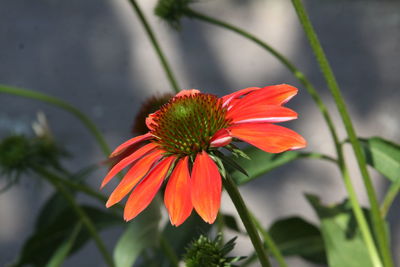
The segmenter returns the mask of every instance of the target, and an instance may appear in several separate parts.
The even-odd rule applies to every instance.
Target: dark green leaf
[[[326,264],[326,258],[324,244],[320,230],[314,225],[299,217],[291,217],[276,221],[269,229],[269,233],[284,256],[300,256],[314,263]]]
[[[380,173],[384,176],[393,181],[400,179],[400,147],[399,145],[383,139],[378,137],[371,138],[365,139],[360,139],[366,158],[367,163],[376,169]]]
[[[222,214],[220,215],[224,218],[223,219],[225,226],[232,230],[240,233],[241,232],[236,220],[236,219],[233,215],[227,214]]]
[[[37,229],[28,240],[24,244],[20,255],[15,265],[16,266],[30,265],[37,266],[45,266],[56,252],[60,245],[67,241],[71,236],[74,231],[74,229],[79,222],[79,219],[74,211],[69,207],[60,210],[60,211],[57,215],[53,214],[51,220],[45,220],[41,219],[43,225],[37,224]],[[81,206],[94,223],[98,231],[110,226],[115,225],[122,221],[119,217],[90,206]],[[90,238],[90,236],[84,227],[83,228],[70,251],[70,254],[82,247]],[[42,211],[42,213],[47,210],[49,210],[50,205],[49,203]]]
[[[82,227],[82,223],[78,223],[74,228],[72,232],[70,237],[64,242],[60,245],[51,258],[46,266],[47,267],[57,267],[61,266],[64,261],[68,256],[79,233]]]
[[[360,267],[367,267],[372,266],[368,252],[368,251],[357,228],[349,200],[347,200],[340,204],[332,206],[325,206],[321,204],[319,198],[313,195],[306,195],[307,199],[313,207],[321,221],[321,230],[325,245],[328,261],[330,267],[341,267],[345,266]]]
[[[242,167],[243,169],[247,171],[248,176],[243,175],[240,171],[234,170],[231,174],[233,178],[237,184],[243,184],[252,180],[272,170],[285,164],[295,160],[306,156],[308,154],[295,151],[289,151],[279,154],[275,154],[267,153],[259,149],[252,147],[243,150],[252,160],[248,160],[244,158],[240,158],[236,160],[236,163]]]
[[[147,248],[156,246],[159,242],[159,223],[161,218],[160,207],[160,200],[157,196],[150,205],[142,213],[132,220],[129,223],[125,231],[118,241],[114,251],[114,260],[117,267],[131,267],[134,263],[142,251]]]

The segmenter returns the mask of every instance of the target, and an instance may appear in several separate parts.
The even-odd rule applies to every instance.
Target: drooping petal
[[[259,87],[250,87],[248,88],[242,89],[233,93],[230,94],[222,97],[223,101],[223,105],[224,107],[230,103],[233,99],[238,98],[239,98],[244,95],[249,93],[250,92],[260,89]]]
[[[117,156],[117,155],[128,147],[130,146],[138,143],[152,138],[152,135],[149,133],[145,133],[147,134],[137,136],[131,139],[130,139],[117,147],[111,154],[110,157],[114,157]]]
[[[147,173],[153,165],[156,162],[160,159],[164,151],[160,150],[155,150],[155,151],[145,156],[137,161],[130,169],[112,193],[109,198],[106,204],[107,208],[122,200],[141,180]]]
[[[306,142],[302,136],[291,130],[287,128],[280,126],[271,124],[263,123],[245,123],[241,124],[237,124],[230,127],[227,129],[231,132],[232,136],[242,140],[255,146],[267,152],[272,153],[279,153],[284,151],[298,149],[302,148],[306,146]]]
[[[192,203],[196,211],[203,219],[205,221],[211,224],[215,221],[220,206],[222,185],[221,177],[217,166],[207,153],[204,151],[197,154],[193,167],[191,178],[192,183],[191,188],[191,195]]]
[[[236,109],[228,111],[226,115],[228,119],[232,119],[233,124],[237,123],[254,122],[267,122],[271,123],[276,122],[281,122],[296,119],[297,117],[297,113],[291,109],[277,105],[255,105],[242,109]]]
[[[164,179],[171,165],[175,159],[175,157],[171,156],[162,160],[158,165],[154,167],[146,177],[135,187],[128,199],[124,211],[124,218],[127,222],[135,217],[149,205],[154,197],[161,186]]]
[[[192,211],[193,207],[191,199],[191,185],[189,169],[188,164],[188,157],[186,156],[178,162],[173,171],[167,185],[165,192],[164,199],[165,205],[168,211],[170,219],[172,225],[178,226],[184,222],[190,215]]]
[[[292,86],[285,84],[278,85],[268,86],[256,91],[251,92],[244,97],[239,99],[235,99],[235,100],[231,102],[231,109],[232,111],[241,109],[256,105],[283,105],[298,93],[298,89]]]
[[[136,151],[116,164],[109,172],[104,179],[101,185],[101,189],[102,188],[119,172],[133,162],[143,156],[149,152],[153,149],[157,147],[158,146],[152,143],[149,143]]]
[[[177,94],[174,96],[177,97],[184,96],[188,96],[200,93],[200,91],[196,89],[185,89],[187,90],[182,90]]]
[[[228,145],[232,140],[232,138],[229,132],[224,128],[215,133],[214,135],[210,140],[210,146],[213,147],[220,147]]]

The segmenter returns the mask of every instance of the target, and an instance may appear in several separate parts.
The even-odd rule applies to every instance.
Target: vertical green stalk
[[[172,88],[177,94],[180,90],[180,89],[167,60],[155,36],[155,35],[143,13],[138,5],[135,0],[129,0],[129,1],[137,14],[140,20],[143,25],[148,36],[160,60],[162,66],[172,87]]]
[[[312,25],[300,0],[292,0],[293,5],[309,41],[332,95],[334,99],[348,135],[354,151],[368,196],[371,208],[371,212],[374,231],[377,238],[380,250],[383,260],[385,266],[389,267],[393,266],[392,259],[385,227],[385,223],[383,218],[380,213],[379,206],[374,188],[372,184],[371,179],[367,170],[365,158],[359,143],[342,95],[335,77]]]
[[[5,93],[19,96],[27,98],[34,99],[47,103],[48,103],[63,109],[70,113],[80,120],[83,124],[89,131],[93,135],[100,146],[104,154],[107,156],[110,154],[110,150],[103,136],[94,123],[83,113],[76,108],[60,99],[41,93],[33,91],[20,88],[12,87],[13,86],[0,85],[0,93]]]
[[[90,235],[91,235],[95,242],[104,259],[108,266],[113,267],[114,263],[112,258],[108,252],[104,243],[98,233],[93,223],[86,213],[76,202],[74,198],[69,191],[65,189],[63,185],[58,181],[59,179],[56,175],[37,165],[34,169],[36,173],[37,173],[48,180],[63,196],[68,202],[73,209],[79,217],[81,221],[87,229]]]
[[[262,242],[254,224],[251,218],[251,216],[238,189],[236,185],[233,181],[228,174],[223,179],[224,186],[230,197],[244,225],[250,238],[253,245],[258,256],[260,262],[263,267],[270,267],[271,265],[270,263]]]

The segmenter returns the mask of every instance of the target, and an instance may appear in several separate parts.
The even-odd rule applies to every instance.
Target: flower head
[[[291,86],[282,84],[260,88],[255,87],[247,88],[219,98],[211,94],[206,94],[194,89],[181,91],[158,110],[147,117],[146,122],[149,131],[145,134],[132,138],[116,148],[110,157],[117,157],[127,150],[134,151],[114,165],[102,182],[102,187],[106,185],[116,174],[126,167],[130,166],[129,170],[111,195],[105,206],[109,207],[120,201],[131,191],[124,210],[124,220],[131,220],[148,206],[163,183],[168,178],[164,199],[172,224],[177,226],[183,223],[190,214],[194,208],[204,221],[211,223],[215,221],[220,205],[222,185],[221,176],[217,165],[210,155],[220,147],[228,146],[233,141],[242,140],[267,152],[276,153],[305,147],[306,141],[297,133],[284,127],[272,124],[297,118],[297,113],[283,105],[297,93],[297,89]]]
[[[233,250],[235,244],[236,236],[230,240],[225,244],[222,244],[222,237],[219,233],[214,240],[210,240],[208,237],[201,235],[198,239],[193,241],[187,249],[186,253],[184,256],[185,267],[201,267],[205,266],[210,267],[232,267],[235,262],[239,261],[246,257],[229,257],[227,254]]]

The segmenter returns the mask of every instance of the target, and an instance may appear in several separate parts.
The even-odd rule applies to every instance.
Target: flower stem
[[[353,148],[360,170],[370,203],[373,226],[374,231],[377,238],[381,254],[384,262],[384,266],[391,267],[393,264],[383,217],[381,215],[375,191],[372,184],[371,179],[367,170],[365,158],[358,140],[348,112],[338,84],[320,43],[306,12],[300,0],[292,0],[293,5],[309,41],[311,47],[315,55],[332,95],[334,99],[343,122]]]
[[[270,235],[262,226],[258,219],[250,212],[251,217],[255,225],[258,230],[262,235],[265,243],[277,261],[280,267],[286,267],[288,266],[284,258],[279,249]]]
[[[107,156],[110,154],[110,150],[103,136],[94,123],[83,113],[76,108],[64,101],[54,97],[41,93],[30,90],[9,86],[4,85],[0,85],[0,93],[5,93],[19,96],[27,98],[34,99],[59,107],[70,113],[80,120],[89,131],[93,135],[100,146],[104,154]]]
[[[180,89],[172,71],[166,58],[157,40],[155,35],[146,18],[144,14],[135,0],[129,0],[129,1],[137,14],[155,50],[158,56],[162,66],[172,87],[173,91],[177,93],[181,90]]]
[[[383,202],[381,206],[381,213],[383,217],[386,217],[389,209],[392,203],[399,192],[400,190],[400,179],[398,179],[394,182],[393,182],[389,188],[389,189],[384,198]]]
[[[65,189],[63,185],[59,183],[60,178],[56,175],[50,172],[44,168],[40,166],[36,166],[34,169],[36,173],[47,179],[63,196],[67,201],[79,217],[82,223],[83,223],[94,240],[99,250],[103,256],[106,263],[111,267],[115,266],[112,258],[108,252],[104,243],[98,234],[96,229],[92,221],[88,216],[84,210],[78,205],[74,198],[69,191]]]
[[[251,216],[236,185],[230,177],[228,173],[223,180],[224,186],[230,197],[247,231],[253,245],[258,256],[260,262],[263,267],[270,267],[271,265],[268,258],[267,254],[263,246],[262,242],[254,224],[251,218]]]

